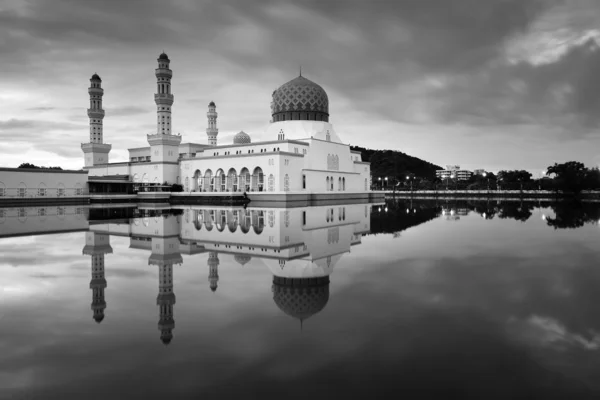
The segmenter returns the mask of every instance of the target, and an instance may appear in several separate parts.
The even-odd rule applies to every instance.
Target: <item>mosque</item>
[[[341,139],[329,121],[329,98],[322,87],[301,75],[277,88],[272,94],[271,113],[272,118],[266,131],[267,141],[253,142],[250,135],[242,131],[235,135],[232,143],[218,143],[217,106],[212,100],[208,105],[207,143],[182,143],[182,136],[173,132],[172,110],[174,98],[171,88],[173,74],[167,54],[163,53],[158,57],[158,67],[155,71],[158,92],[153,96],[157,107],[156,131],[147,135],[148,147],[130,149],[128,162],[109,163],[110,144],[104,142],[103,121],[105,114],[102,104],[103,91],[101,77],[95,73],[90,80],[90,106],[88,113],[90,123],[89,142],[81,145],[84,155],[90,193],[124,191],[129,193],[158,190],[162,187],[180,184],[188,196],[201,196],[238,193],[246,193],[250,199],[267,199],[276,197],[280,200],[310,198],[314,200],[325,199],[369,199],[370,187],[370,164],[362,161],[360,152],[353,151]]]

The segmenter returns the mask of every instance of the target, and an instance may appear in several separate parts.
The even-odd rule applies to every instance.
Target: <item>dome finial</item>
[[[299,67],[299,76],[302,76],[302,68],[300,64]]]

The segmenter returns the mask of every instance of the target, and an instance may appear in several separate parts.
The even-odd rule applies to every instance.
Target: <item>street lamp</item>
[[[378,180],[380,184],[380,189],[382,189],[381,177],[378,177]]]
[[[544,170],[540,172],[540,177],[538,183],[538,187],[540,192],[542,189],[542,180],[546,175],[547,171],[545,170]]]
[[[412,180],[410,176],[406,176],[406,180],[409,180],[410,182],[410,188],[411,194],[413,189],[412,184]]]
[[[385,180],[385,185],[387,191],[387,186],[388,178],[386,175]]]
[[[451,177],[454,181],[455,177],[455,174],[451,174]],[[455,180],[455,192],[457,188],[457,183]]]

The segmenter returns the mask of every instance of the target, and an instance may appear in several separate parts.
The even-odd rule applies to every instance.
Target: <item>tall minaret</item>
[[[208,138],[208,144],[212,146],[217,146],[217,138],[218,134],[217,121],[217,117],[218,115],[216,111],[216,104],[212,101],[209,103],[207,115],[208,121],[208,126],[206,131]]]
[[[112,248],[109,241],[109,235],[90,232],[86,232],[86,244],[82,253],[91,256],[92,276],[90,283],[90,289],[92,289],[92,299],[91,308],[93,312],[93,318],[99,324],[104,318],[104,311],[106,307],[105,295],[104,291],[107,287],[107,283],[105,278],[104,259],[104,255],[112,253]]]
[[[171,93],[171,85],[172,71],[169,67],[170,61],[167,55],[163,52],[157,60],[158,62],[158,68],[154,71],[157,79],[157,92],[155,95],[155,102],[157,106],[157,134],[171,134],[171,107],[174,101],[174,97]]]
[[[174,314],[174,307],[176,300],[174,292],[173,277],[173,265],[182,263],[183,261],[180,252],[178,236],[171,236],[167,237],[152,237],[152,253],[149,259],[149,264],[159,266],[159,291],[157,297],[157,304],[159,307],[159,317],[158,328],[161,332],[161,340],[166,346],[170,343],[173,337],[172,331],[175,327]]]
[[[162,53],[157,60],[158,62],[158,67],[155,71],[157,82],[157,92],[154,96],[157,107],[157,127],[156,134],[147,135],[147,139],[151,147],[151,162],[177,162],[179,157],[179,145],[181,142],[181,136],[172,134],[172,125],[171,108],[175,98],[171,92],[171,85],[172,71],[169,67],[170,61],[166,53]],[[159,180],[162,182],[175,183],[175,171],[171,175],[162,176]]]
[[[95,73],[90,80],[91,83],[88,92],[90,96],[90,107],[87,111],[90,123],[89,134],[90,139],[89,143],[82,143],[81,147],[85,155],[85,168],[99,164],[107,164],[109,160],[108,154],[111,149],[111,144],[103,144],[103,120],[105,115],[105,111],[102,107],[102,99],[104,92],[101,86],[102,79]]]
[[[219,260],[217,252],[209,252],[208,264],[209,268],[209,278],[210,288],[214,293],[217,289],[217,284],[219,279],[218,272]]]

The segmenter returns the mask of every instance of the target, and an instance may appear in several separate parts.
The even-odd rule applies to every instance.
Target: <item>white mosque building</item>
[[[90,193],[111,191],[110,186],[128,187],[132,194],[134,190],[158,190],[166,185],[181,184],[186,196],[229,195],[246,193],[250,199],[276,200],[311,199],[369,199],[370,187],[370,164],[362,161],[360,152],[353,151],[341,139],[329,121],[329,102],[327,94],[322,87],[301,75],[281,86],[273,92],[271,107],[272,118],[266,132],[270,140],[252,143],[251,136],[242,131],[235,135],[232,143],[218,143],[218,136],[216,104],[211,101],[208,106],[208,126],[206,130],[208,140],[207,144],[183,143],[180,135],[172,133],[172,111],[174,96],[171,90],[172,72],[167,54],[163,53],[158,58],[158,67],[155,71],[158,92],[154,95],[157,111],[156,132],[147,135],[148,147],[129,149],[129,162],[109,163],[110,144],[104,144],[102,96],[101,78],[96,74],[91,77],[89,118],[90,122],[89,142],[81,145],[85,158],[85,168],[88,172]]]

